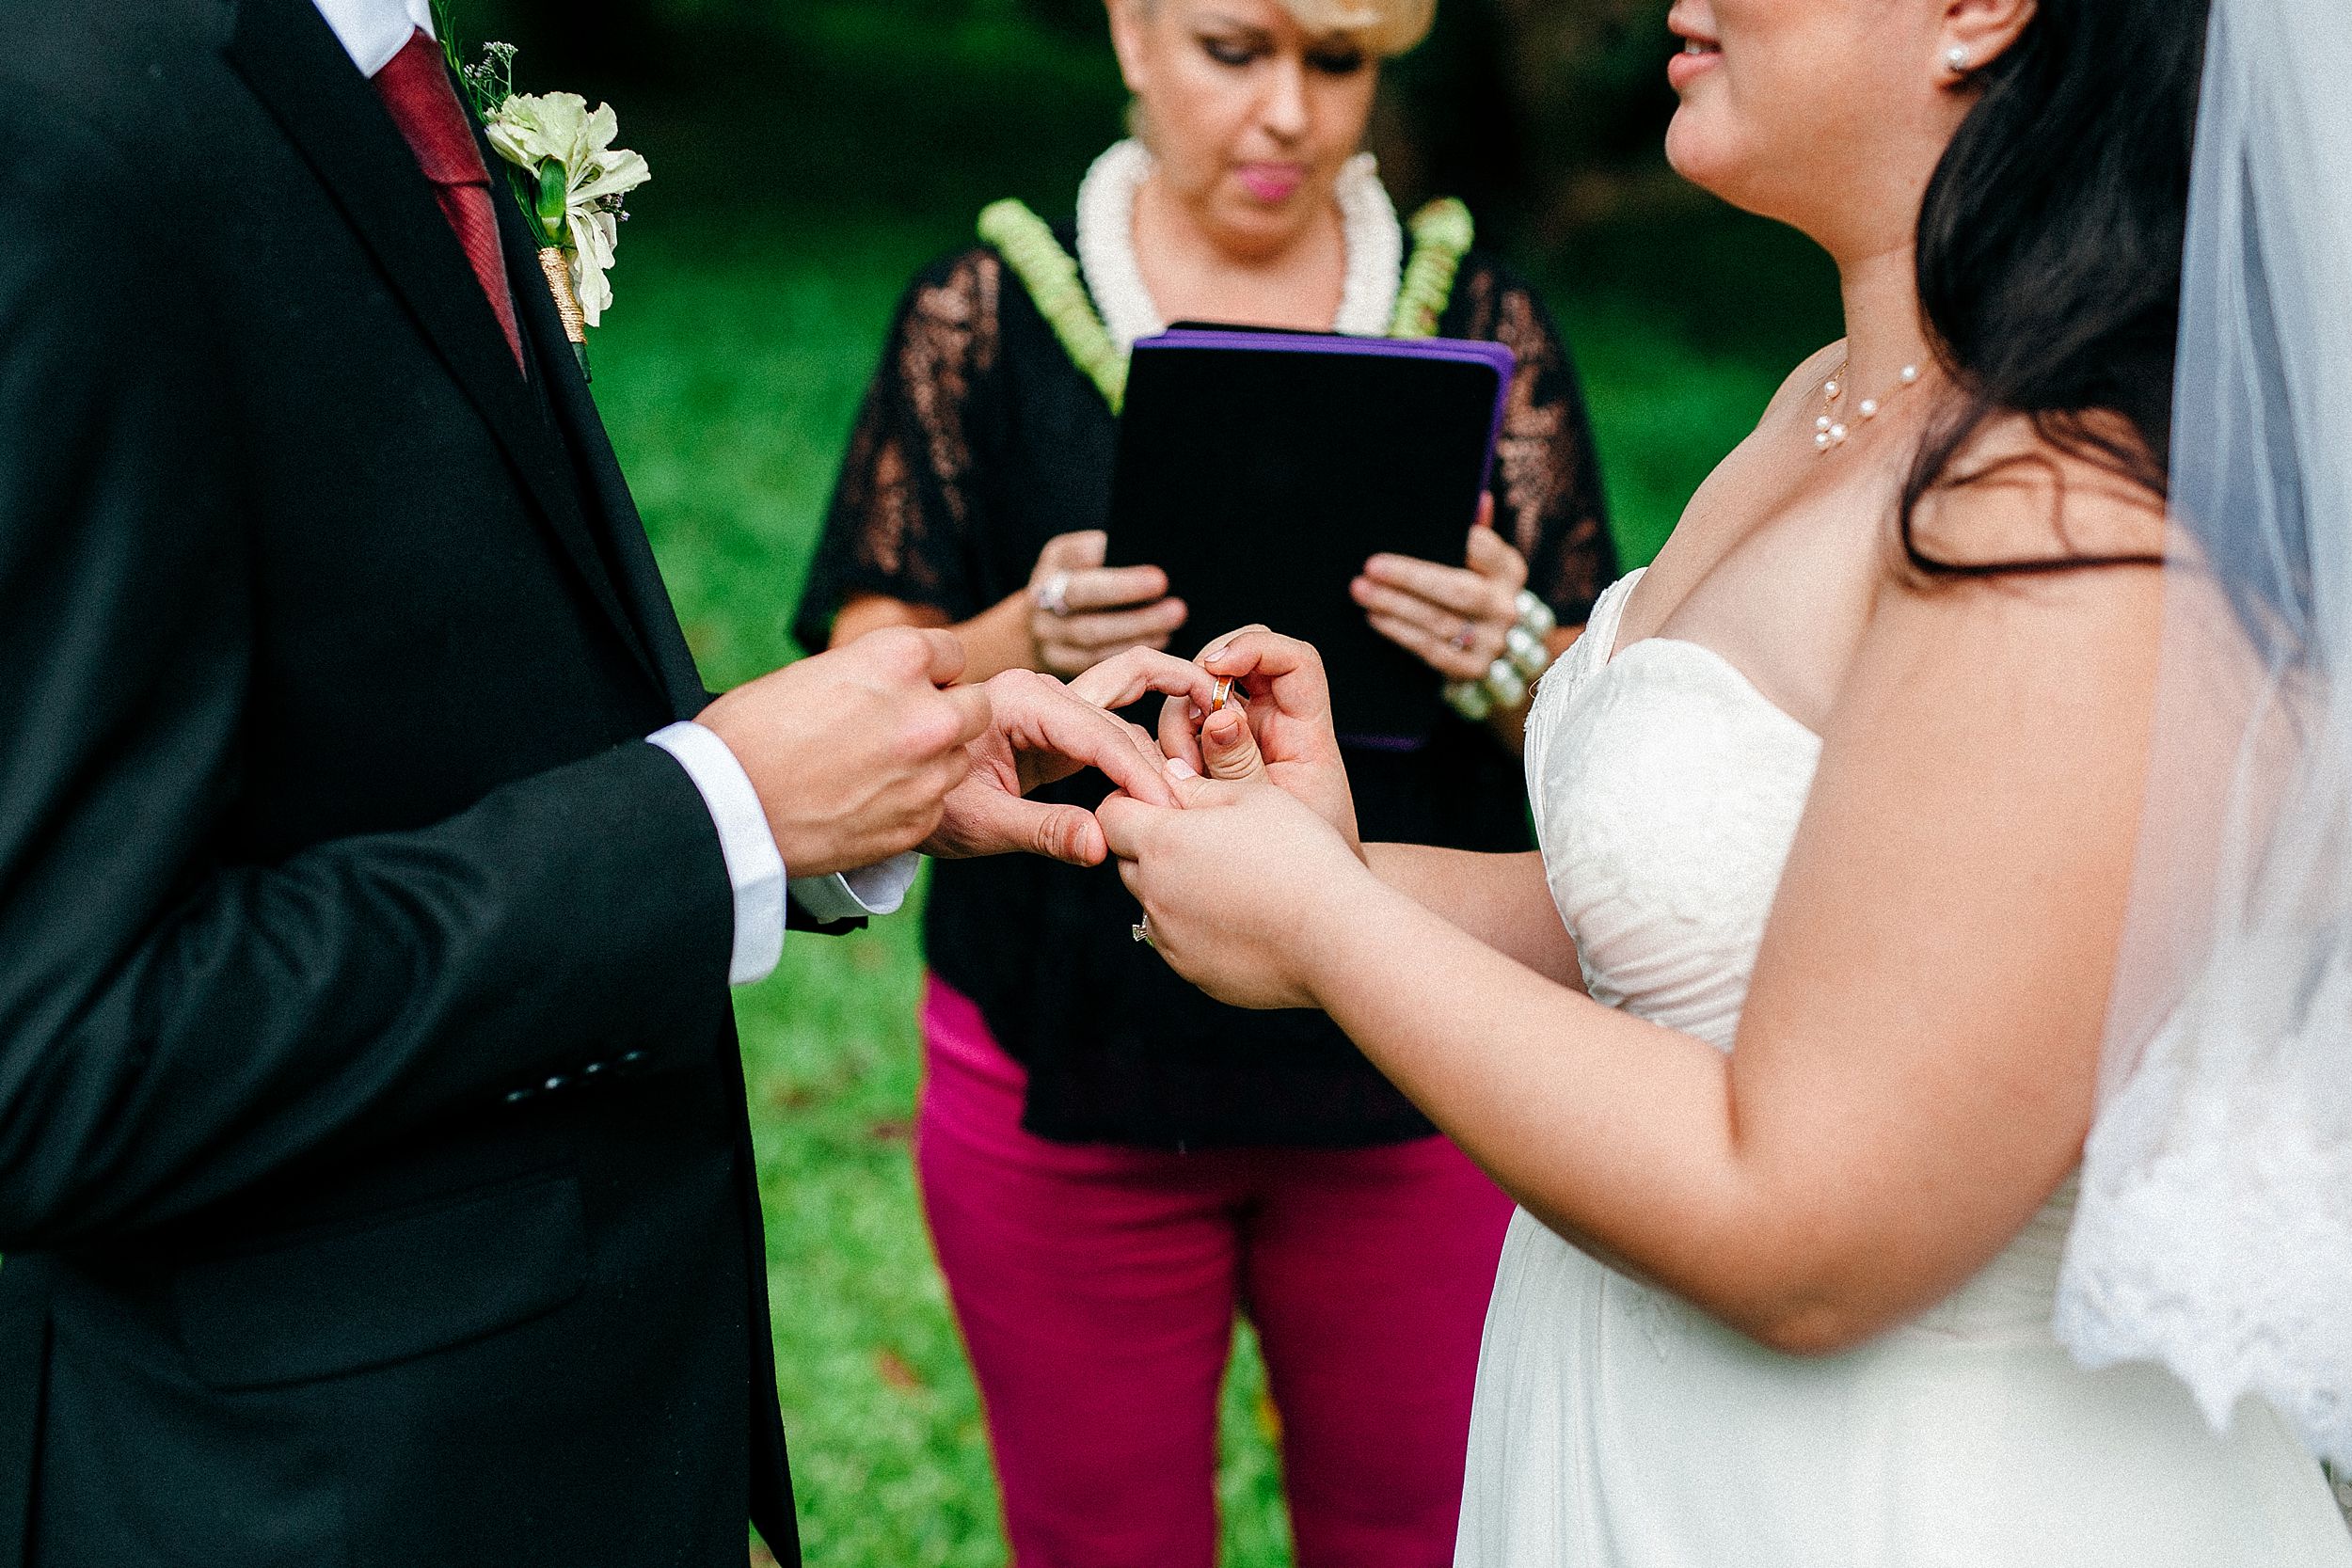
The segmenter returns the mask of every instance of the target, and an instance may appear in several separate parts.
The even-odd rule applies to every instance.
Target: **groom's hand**
[[[712,703],[697,721],[724,740],[752,781],[787,868],[795,879],[870,866],[922,844],[939,828],[946,798],[971,769],[967,745],[989,731],[991,702],[985,688],[950,689],[965,662],[961,641],[946,631],[887,628],[745,684]]]
[[[1149,733],[1112,713],[1156,692],[1207,705],[1212,702],[1213,679],[1197,665],[1151,649],[1135,649],[1098,664],[1066,686],[1050,676],[1027,671],[1008,671],[987,683],[993,715],[990,729],[971,743],[972,771],[950,795],[940,829],[923,847],[928,853],[953,858],[1028,851],[1078,865],[1100,864],[1107,848],[1094,814],[1074,805],[1036,802],[1023,798],[1032,790],[1093,767],[1129,795],[1157,805],[1174,805],[1159,746]]]

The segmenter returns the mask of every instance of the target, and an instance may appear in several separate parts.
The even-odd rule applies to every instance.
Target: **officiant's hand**
[[[1098,530],[1067,533],[1048,540],[1036,563],[1028,588],[1027,626],[1036,670],[1071,679],[1130,649],[1165,650],[1189,613],[1182,601],[1169,597],[1167,574],[1153,566],[1106,568],[1107,533]]]
[[[1008,671],[984,685],[993,712],[990,728],[966,747],[973,765],[965,780],[948,795],[942,824],[922,847],[935,856],[959,858],[1027,851],[1086,867],[1102,863],[1108,852],[1094,815],[1079,806],[1031,801],[1023,797],[1091,766],[1128,794],[1157,805],[1174,805],[1159,745],[1150,734],[1113,713],[1157,692],[1180,703],[1209,705],[1213,679],[1200,666],[1153,650],[1136,649],[1099,664],[1068,685],[1034,671]]]
[[[1328,682],[1320,654],[1310,644],[1254,625],[1212,642],[1197,662],[1212,676],[1232,679],[1239,702],[1213,714],[1194,697],[1173,698],[1162,707],[1158,743],[1166,753],[1215,780],[1231,782],[1263,776],[1309,807],[1360,855],[1360,841],[1349,781],[1332,722]]]
[[[952,688],[965,661],[961,644],[949,633],[895,626],[751,681],[711,703],[697,721],[723,740],[751,779],[786,866],[793,878],[818,876],[876,864],[924,842],[941,823],[947,795],[972,769],[967,746],[990,729],[990,699],[984,688]]]
[[[1374,555],[1350,588],[1375,630],[1417,657],[1450,681],[1479,681],[1507,650],[1509,633],[1518,622],[1518,594],[1527,585],[1530,568],[1525,558],[1491,528],[1494,503],[1491,493],[1482,499],[1477,521],[1469,536],[1465,566],[1455,567],[1397,555]]]

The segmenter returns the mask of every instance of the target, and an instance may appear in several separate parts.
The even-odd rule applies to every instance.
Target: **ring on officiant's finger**
[[[1056,571],[1041,583],[1035,593],[1035,600],[1039,608],[1057,618],[1066,618],[1073,612],[1067,595],[1073,576],[1069,570]]]
[[[1150,927],[1148,916],[1131,926],[1131,934],[1134,941],[1144,945],[1156,947]]]

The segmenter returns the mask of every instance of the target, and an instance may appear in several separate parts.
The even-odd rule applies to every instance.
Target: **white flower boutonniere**
[[[649,179],[649,167],[642,154],[611,146],[617,132],[617,117],[608,104],[590,110],[584,99],[572,93],[509,94],[487,119],[488,139],[503,158],[529,176],[533,197],[532,213],[547,238],[565,254],[580,309],[588,325],[596,325],[612,300],[606,274],[612,265],[625,195]]]
[[[609,104],[592,108],[576,93],[524,94],[512,90],[511,67],[516,51],[511,44],[487,44],[482,62],[460,70],[493,148],[509,166],[515,191],[540,248],[539,258],[569,338],[586,372],[585,328],[598,325],[613,299],[609,280],[627,194],[651,178],[647,161],[639,153],[613,146],[618,119]]]

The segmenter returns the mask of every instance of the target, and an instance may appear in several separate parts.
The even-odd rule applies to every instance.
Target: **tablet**
[[[1120,421],[1108,530],[1110,565],[1157,564],[1190,613],[1172,648],[1187,657],[1232,629],[1255,622],[1316,644],[1330,674],[1336,727],[1349,744],[1403,750],[1423,745],[1444,717],[1438,673],[1373,630],[1348,590],[1369,556],[1388,551],[1458,565],[1489,474],[1516,357],[1503,344],[1458,340],[1391,340],[1186,325],[1136,343]]]

